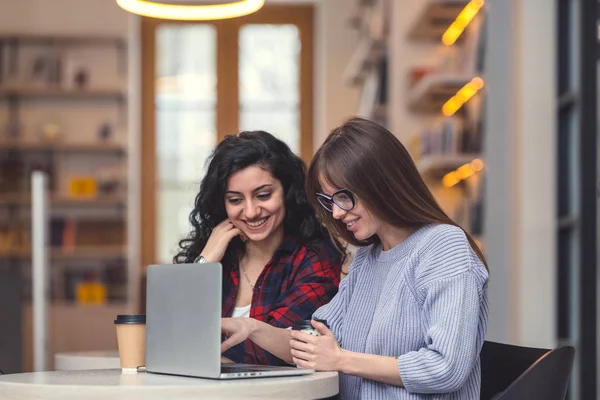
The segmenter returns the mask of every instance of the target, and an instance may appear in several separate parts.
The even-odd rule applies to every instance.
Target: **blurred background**
[[[487,339],[528,346],[548,348],[570,343],[578,350],[569,393],[570,399],[598,399],[597,315],[598,213],[598,4],[597,0],[270,0],[260,11],[243,17],[218,21],[186,22],[139,17],[123,10],[112,0],[0,0],[0,319],[0,370],[6,373],[33,370],[32,260],[47,260],[47,369],[53,369],[55,353],[117,349],[112,321],[117,314],[144,312],[144,270],[150,264],[171,262],[179,240],[189,232],[188,217],[203,174],[204,160],[223,137],[244,130],[266,130],[285,140],[307,163],[332,128],[354,114],[375,120],[390,129],[410,151],[422,175],[446,212],[476,237],[490,263],[490,322]],[[45,244],[36,256],[36,229],[46,232]],[[42,171],[40,181],[32,181],[32,171]]]

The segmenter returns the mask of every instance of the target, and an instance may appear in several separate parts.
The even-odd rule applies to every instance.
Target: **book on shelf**
[[[452,117],[438,119],[434,124],[423,131],[420,135],[420,148],[419,154],[422,157],[432,154],[445,154],[466,153],[462,145],[464,132],[462,118]]]
[[[387,61],[386,57],[382,57],[378,62],[376,67],[369,70],[361,88],[357,115],[369,119],[373,119],[382,122],[386,120],[387,116]]]

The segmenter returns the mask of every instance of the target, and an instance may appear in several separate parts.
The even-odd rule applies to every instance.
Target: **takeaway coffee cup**
[[[320,333],[312,326],[311,321],[312,320],[299,320],[294,322],[292,329],[293,330],[301,331],[313,336],[320,336]],[[322,323],[329,328],[326,320],[324,320],[314,319],[318,322]]]
[[[116,327],[120,364],[123,372],[137,372],[137,368],[145,365],[146,322],[146,315],[118,315],[114,322]]]

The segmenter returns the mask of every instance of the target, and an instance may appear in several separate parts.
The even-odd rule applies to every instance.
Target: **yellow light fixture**
[[[462,88],[458,90],[456,94],[449,99],[442,107],[442,112],[444,116],[450,116],[454,114],[470,99],[484,86],[484,81],[479,77],[474,77],[469,83],[465,84]]]
[[[485,165],[481,159],[477,158],[472,160],[472,161],[461,166],[454,171],[447,173],[442,179],[442,185],[448,188],[453,187],[461,181],[466,179],[478,172],[482,171]]]
[[[232,1],[214,0],[210,1],[190,0],[116,0],[117,4],[123,9],[132,13],[148,17],[173,20],[201,21],[225,19],[239,17],[253,13],[257,11],[263,7],[265,0],[238,0]]]
[[[460,182],[460,180],[454,171],[447,174],[443,177],[442,182],[443,186],[449,188],[455,185]]]
[[[447,46],[453,45],[476,15],[484,4],[484,0],[471,0],[463,9],[452,24],[447,29],[442,36],[442,43]]]

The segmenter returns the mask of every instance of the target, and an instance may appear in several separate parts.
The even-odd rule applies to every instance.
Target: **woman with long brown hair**
[[[277,329],[252,320],[223,319],[223,331],[231,336],[222,345],[223,350],[246,338],[285,360],[301,367],[340,371],[340,391],[342,399],[479,399],[480,377],[479,355],[487,328],[488,310],[486,289],[488,274],[485,258],[471,237],[442,211],[420,176],[408,152],[395,136],[376,123],[355,117],[332,131],[313,159],[307,176],[307,193],[311,202],[320,206],[320,216],[333,233],[360,247],[346,277],[332,301],[314,313],[312,325],[322,335],[317,337],[300,332]],[[326,320],[328,327],[315,319]]]

